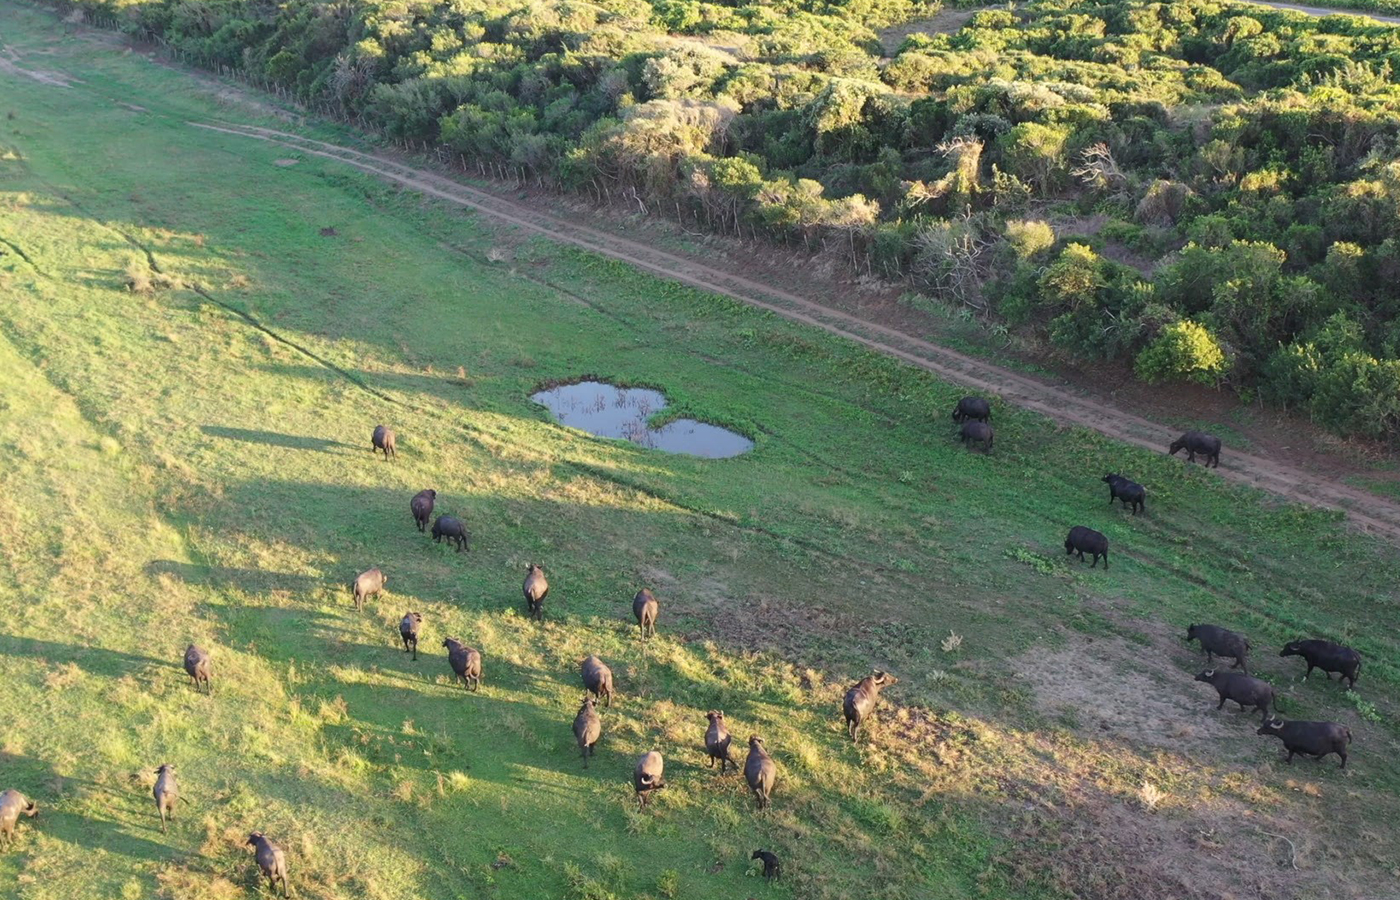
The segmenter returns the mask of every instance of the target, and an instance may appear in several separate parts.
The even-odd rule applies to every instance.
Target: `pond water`
[[[557,387],[532,394],[531,399],[547,407],[561,424],[580,429],[600,437],[627,440],[648,448],[709,458],[725,458],[738,455],[752,449],[753,442],[741,435],[723,428],[691,419],[677,419],[655,430],[647,425],[647,419],[667,405],[662,392],[644,388],[622,388],[600,381],[586,381]]]

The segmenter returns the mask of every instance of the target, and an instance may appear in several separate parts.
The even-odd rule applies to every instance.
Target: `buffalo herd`
[[[1215,624],[1191,624],[1185,638],[1198,642],[1209,663],[1217,656],[1234,661],[1229,671],[1209,667],[1194,678],[1215,688],[1221,710],[1227,701],[1262,714],[1257,734],[1281,738],[1289,763],[1296,753],[1320,758],[1336,753],[1345,769],[1352,736],[1348,727],[1337,723],[1280,719],[1273,710],[1277,698],[1272,685],[1248,674],[1249,640]],[[586,693],[573,721],[573,731],[585,769],[603,733],[603,721],[598,707],[610,708],[616,692],[612,670],[592,653],[580,662],[580,681]],[[1362,664],[1357,651],[1330,641],[1313,639],[1289,642],[1278,655],[1302,657],[1308,666],[1304,679],[1320,668],[1329,678],[1335,672],[1353,688]],[[873,714],[882,688],[898,683],[898,678],[878,669],[852,686],[843,697],[843,712],[849,737],[855,742]],[[411,498],[410,509],[418,532],[431,532],[434,541],[446,540],[460,552],[469,549],[470,534],[460,518],[444,514],[432,521],[437,494],[429,488]],[[769,807],[777,781],[777,767],[760,736],[752,735],[742,770],[758,810]],[[983,397],[967,396],[958,401],[952,416],[963,442],[993,452],[991,405]],[[286,855],[281,846],[256,830],[246,840],[270,889],[290,896]],[[703,744],[709,766],[739,769],[723,710],[707,712]],[[483,653],[450,636],[442,640],[455,681],[474,692],[482,685]],[[663,754],[652,749],[636,759],[631,780],[639,809],[645,809],[654,792],[666,788]],[[1109,550],[1106,535],[1084,526],[1073,526],[1065,541],[1065,551],[1096,568],[1100,557],[1108,570]],[[0,847],[12,843],[19,816],[36,817],[39,807],[15,789],[0,793]],[[163,831],[173,819],[180,793],[171,764],[159,766],[153,795]],[[1170,444],[1170,454],[1186,449],[1188,463],[1202,455],[1204,465],[1219,467],[1220,439],[1192,430]],[[1118,501],[1135,516],[1146,511],[1146,488],[1112,472],[1102,479],[1109,487],[1109,505]],[[529,564],[522,587],[528,617],[541,621],[549,585],[542,565]],[[207,651],[190,643],[184,655],[184,668],[195,690],[211,694],[212,662]],[[654,637],[661,604],[650,589],[642,587],[632,601],[641,640]],[[350,585],[356,610],[383,592],[388,579],[378,567],[359,574]],[[398,625],[403,648],[416,661],[423,615],[408,611]],[[387,461],[397,458],[395,431],[380,424],[373,429],[371,447]],[[759,849],[752,854],[769,882],[781,876],[781,863],[774,853]]]

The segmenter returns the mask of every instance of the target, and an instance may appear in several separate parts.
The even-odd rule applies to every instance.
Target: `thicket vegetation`
[[[1351,16],[1325,18],[1198,0],[1164,3],[1056,0],[978,12],[955,34],[912,34],[887,58],[873,29],[934,13],[937,4],[912,0],[801,0],[725,5],[694,0],[547,0],[357,0],[335,4],[293,0],[276,6],[240,0],[80,0],[137,32],[158,35],[197,59],[244,70],[401,138],[439,143],[464,156],[505,161],[570,188],[624,192],[651,207],[705,220],[712,228],[758,230],[781,240],[844,246],[856,265],[1004,319],[1074,358],[1131,359],[1144,377],[1224,381],[1300,409],[1337,431],[1389,439],[1400,433],[1400,204],[1400,30]]]

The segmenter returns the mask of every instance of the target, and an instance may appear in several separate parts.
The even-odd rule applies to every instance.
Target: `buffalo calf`
[[[596,655],[590,655],[581,662],[581,675],[584,688],[600,700],[604,702],[604,706],[610,708],[611,701],[614,691],[612,670]]]
[[[766,881],[770,882],[781,877],[781,865],[776,855],[766,850],[758,849],[751,856],[751,860],[761,860],[763,865],[763,876]]]
[[[448,649],[448,662],[454,673],[453,681],[461,679],[465,689],[475,691],[479,689],[482,679],[482,656],[479,650],[467,646],[457,639],[449,637],[443,640],[442,645]]]
[[[992,452],[994,439],[994,432],[991,426],[985,422],[975,421],[963,422],[960,431],[960,439],[967,447],[980,442],[985,452]]]
[[[461,552],[468,547],[469,536],[466,527],[458,518],[447,515],[442,515],[433,523],[431,533],[435,543],[440,543],[445,537],[449,544],[456,544],[457,552]]]

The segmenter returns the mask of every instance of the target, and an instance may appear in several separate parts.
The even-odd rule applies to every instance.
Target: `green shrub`
[[[1137,356],[1134,366],[1137,377],[1149,383],[1156,383],[1168,380],[1180,380],[1209,385],[1217,384],[1227,369],[1225,355],[1218,341],[1204,326],[1189,320],[1182,320],[1166,326],[1156,338]]]

